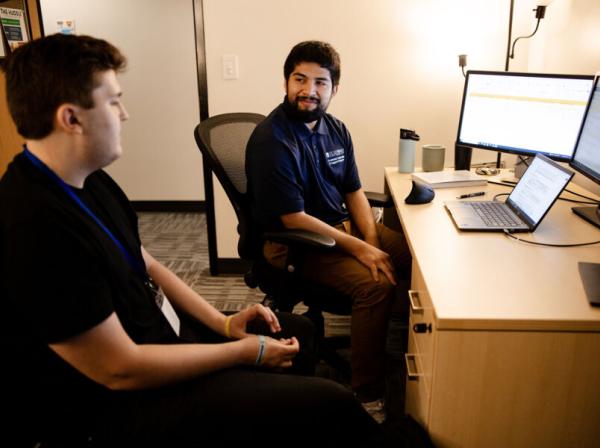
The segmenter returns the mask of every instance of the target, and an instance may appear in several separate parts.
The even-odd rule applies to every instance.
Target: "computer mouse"
[[[410,193],[405,199],[405,203],[410,204],[423,204],[431,202],[435,196],[434,190],[428,185],[424,183],[414,180],[412,180],[412,188]]]

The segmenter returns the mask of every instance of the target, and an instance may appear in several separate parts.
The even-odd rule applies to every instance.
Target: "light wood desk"
[[[411,188],[410,175],[398,173],[394,166],[385,170],[386,189],[392,196],[413,256],[411,304],[406,411],[427,427],[436,445],[458,447],[598,447],[600,443],[600,308],[592,308],[587,302],[577,267],[579,261],[600,262],[600,245],[577,248],[558,248],[535,246],[511,240],[502,233],[458,232],[442,203],[464,193],[486,191],[486,195],[475,199],[491,199],[495,193],[510,192],[510,188],[493,185],[435,190],[436,196],[432,203],[421,205],[406,205],[404,200]],[[574,204],[558,200],[534,233],[518,233],[518,237],[542,242],[571,243],[600,240],[600,230],[573,214],[570,209]],[[570,183],[568,189],[582,190]]]

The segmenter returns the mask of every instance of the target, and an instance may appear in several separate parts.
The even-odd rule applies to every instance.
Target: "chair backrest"
[[[247,182],[245,168],[245,161],[246,145],[253,130],[266,116],[254,113],[228,113],[214,116],[202,121],[195,129],[194,133],[196,142],[203,155],[204,163],[207,163],[223,187],[233,207],[238,219],[238,232],[240,236],[238,243],[238,252],[243,259],[253,259],[260,242],[260,234],[252,218],[249,199],[246,194],[247,190]]]

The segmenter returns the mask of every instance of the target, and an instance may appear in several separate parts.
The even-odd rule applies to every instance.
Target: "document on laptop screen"
[[[509,198],[516,206],[534,222],[538,222],[571,178],[571,174],[558,166],[546,161],[539,156],[534,158],[531,164],[515,187]]]

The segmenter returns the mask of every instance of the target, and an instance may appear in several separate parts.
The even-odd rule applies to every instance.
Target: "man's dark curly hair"
[[[340,65],[340,58],[338,53],[329,43],[318,41],[304,41],[294,46],[287,57],[284,66],[284,76],[286,81],[288,80],[295,67],[302,62],[309,62],[316,63],[329,71],[333,86],[337,86],[339,82],[341,70]]]

